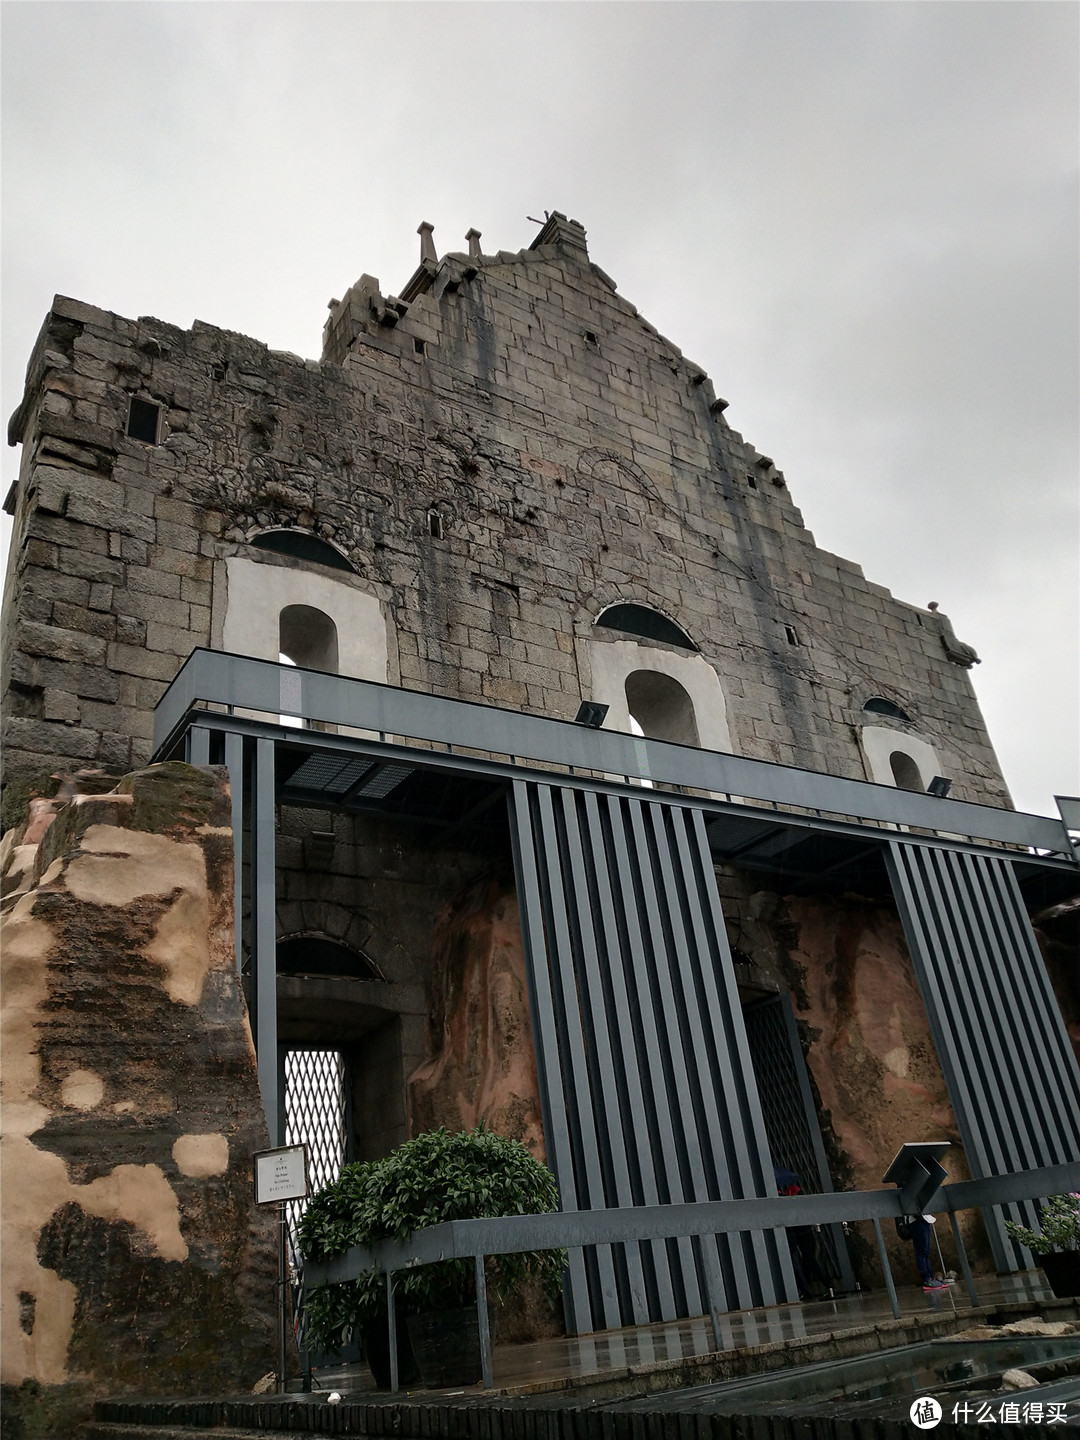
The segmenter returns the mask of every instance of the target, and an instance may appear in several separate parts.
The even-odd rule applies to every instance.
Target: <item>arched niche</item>
[[[282,974],[350,978],[380,981],[384,979],[375,963],[364,953],[321,935],[308,934],[279,939],[276,949],[278,972]]]
[[[722,752],[732,751],[724,694],[717,674],[700,654],[682,654],[632,639],[592,639],[585,641],[591,683],[587,698],[609,707],[604,726],[631,734],[631,698],[650,718],[650,725],[677,726],[679,733],[652,731],[638,715],[638,722],[645,733]],[[664,679],[675,682],[685,699],[679,699],[678,692],[664,688]],[[627,681],[634,677],[628,696]]]
[[[607,607],[595,621],[596,626],[643,639],[663,642],[696,652],[699,648],[683,629],[665,615],[649,607],[633,603],[619,603]]]
[[[862,706],[864,712],[881,715],[907,723],[912,723],[912,716],[894,702],[882,696],[872,696]]]
[[[935,776],[945,772],[934,745],[916,735],[880,726],[862,726],[860,733],[860,741],[868,778],[873,782],[924,793]]]
[[[279,653],[284,654],[294,665],[335,674],[338,670],[338,632],[333,619],[324,611],[308,605],[288,605],[279,613]]]
[[[277,662],[280,653],[309,668],[332,670],[348,677],[386,682],[388,677],[388,650],[387,627],[379,599],[357,588],[355,581],[279,563],[234,556],[225,561],[224,617],[221,644],[226,651]],[[309,654],[300,623],[281,617],[292,610],[299,618],[306,610],[324,618],[313,622],[322,636],[323,655],[329,653],[329,625],[333,625],[337,652],[335,664],[317,663],[301,658],[282,642],[284,624],[299,652]]]
[[[894,750],[888,757],[895,787],[916,792],[924,792],[926,788],[922,782],[919,766],[913,758],[903,750]]]
[[[646,669],[634,671],[627,675],[624,686],[627,708],[632,719],[636,721],[644,737],[697,746],[700,742],[693,700],[684,686],[670,675],[656,670]]]

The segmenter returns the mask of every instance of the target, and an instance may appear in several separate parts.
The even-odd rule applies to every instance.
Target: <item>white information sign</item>
[[[257,1204],[269,1204],[303,1198],[308,1194],[307,1180],[306,1147],[302,1144],[259,1152],[254,1155],[255,1169],[255,1196]]]

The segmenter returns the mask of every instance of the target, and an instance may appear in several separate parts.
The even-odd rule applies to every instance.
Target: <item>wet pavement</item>
[[[718,1353],[708,1316],[690,1319],[513,1345],[494,1345],[493,1367],[494,1393],[508,1396],[582,1390],[617,1382],[653,1369],[663,1370],[675,1362]],[[791,1345],[796,1350],[815,1338],[895,1324],[886,1291],[879,1290],[830,1299],[721,1315],[720,1326],[724,1352],[771,1345]],[[1053,1296],[1040,1271],[976,1278],[979,1306],[1054,1305]],[[897,1287],[902,1320],[921,1316],[947,1318],[957,1311],[971,1314],[972,1302],[960,1281],[943,1291],[925,1292],[919,1287]],[[350,1398],[377,1394],[366,1364],[316,1370],[313,1377],[314,1393],[336,1390]],[[424,1395],[478,1394],[470,1391],[424,1391]]]

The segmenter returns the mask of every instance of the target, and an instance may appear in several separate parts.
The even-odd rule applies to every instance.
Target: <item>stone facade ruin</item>
[[[278,659],[280,611],[303,604],[335,620],[341,673],[572,719],[582,699],[598,699],[625,715],[627,674],[663,674],[692,695],[697,727],[738,754],[892,784],[891,755],[910,755],[925,789],[933,765],[963,798],[1007,805],[1008,794],[945,617],[896,600],[851,563],[817,549],[779,468],[730,428],[708,377],[648,324],[588,257],[582,227],[554,215],[529,251],[428,260],[395,300],[366,275],[330,310],[322,362],[304,361],[197,321],[188,332],[154,319],[129,320],[59,296],[41,332],[9,438],[23,445],[22,473],[8,504],[16,525],[5,610],[6,748],[9,783],[61,765],[126,771],[149,760],[151,708],[184,659],[199,644]],[[642,605],[680,626],[689,645],[597,625],[609,607]],[[256,543],[276,529],[323,542],[306,560]],[[128,433],[145,411],[153,440]],[[863,708],[881,697],[893,706],[886,715]]]
[[[857,782],[873,804],[947,780],[956,820],[1012,806],[970,682],[976,655],[940,613],[903,602],[813,541],[778,465],[731,428],[709,377],[652,327],[589,256],[583,227],[554,212],[528,250],[484,254],[474,230],[466,251],[438,257],[424,225],[420,265],[395,297],[367,274],[330,306],[321,361],[305,360],[197,320],[189,330],[58,296],[43,326],[9,433],[23,460],[6,508],[15,516],[3,627],[6,864],[13,1038],[5,1052],[5,1101],[41,1200],[33,1221],[15,1204],[5,1285],[5,1383],[129,1385],[118,1355],[90,1351],[78,1309],[99,1281],[57,1257],[107,1231],[121,1237],[118,1265],[175,1266],[179,1294],[217,1285],[250,1320],[249,1370],[266,1370],[266,1317],[252,1297],[265,1278],[267,1234],[240,1196],[245,1156],[265,1142],[248,1008],[256,1006],[259,919],[253,745],[393,745],[379,725],[316,715],[294,701],[314,671],[554,722],[574,722],[583,703],[601,707],[602,729],[665,743],[772,765],[806,815],[799,775]],[[523,916],[521,827],[511,853],[504,791],[478,789],[409,809],[350,781],[352,806],[289,798],[298,759],[277,773],[272,910],[276,944],[276,1039],[286,1051],[341,1055],[346,1157],[377,1158],[416,1129],[489,1122],[555,1163],[535,1011],[537,949],[553,919]],[[898,909],[879,870],[767,864],[767,845],[750,833],[714,855],[734,1004],[789,1003],[834,1186],[873,1189],[903,1139],[950,1139],[954,1179],[974,1172]],[[154,737],[154,709],[199,647],[280,666],[280,713],[234,706],[246,751],[217,738],[186,772]],[[1060,914],[1050,927],[1055,982],[1078,1049],[1080,1002]],[[113,1038],[101,1056],[82,1016],[80,985],[97,992]],[[692,782],[678,793],[729,812],[764,802]],[[1060,901],[1075,866],[1055,859],[1055,889],[1033,881],[1029,910]],[[644,769],[620,790],[628,810],[668,794]],[[181,774],[178,808],[139,804]],[[230,963],[234,901],[246,1000]],[[158,1034],[153,1055],[141,1056],[136,1010]],[[228,752],[249,757],[242,777],[217,769]],[[839,845],[845,822],[871,812],[853,809],[828,821]],[[888,834],[934,833],[924,822],[892,823]],[[631,773],[595,766],[598,790]],[[163,1384],[195,1383],[172,1368]]]

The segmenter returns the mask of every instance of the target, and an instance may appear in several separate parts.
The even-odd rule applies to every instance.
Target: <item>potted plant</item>
[[[555,1178],[520,1142],[496,1135],[482,1126],[455,1134],[442,1129],[420,1134],[381,1160],[345,1166],[339,1179],[313,1196],[298,1229],[304,1258],[321,1261],[384,1238],[405,1239],[411,1232],[450,1220],[551,1212],[558,1206]],[[407,1344],[401,1345],[403,1320],[410,1333],[423,1380],[431,1386],[473,1383],[480,1377],[474,1265],[469,1259],[444,1261],[398,1273],[395,1283],[395,1309],[398,1317],[399,1375],[404,1384],[411,1356]],[[388,1385],[388,1372],[375,1375],[380,1344],[388,1350],[385,1275],[371,1270],[353,1282],[317,1288],[306,1300],[307,1319],[314,1339],[326,1349],[338,1349],[350,1333],[363,1335],[366,1356],[378,1384]],[[553,1301],[560,1290],[563,1252],[551,1251],[489,1257],[485,1274],[490,1295],[504,1302],[528,1280],[539,1279]],[[462,1349],[461,1338],[468,1333],[472,1344],[459,1372],[449,1377],[439,1361]]]
[[[1004,1222],[1007,1233],[1037,1256],[1054,1295],[1059,1298],[1080,1296],[1080,1194],[1062,1194],[1049,1197],[1040,1204],[1041,1233],[1011,1221]]]

